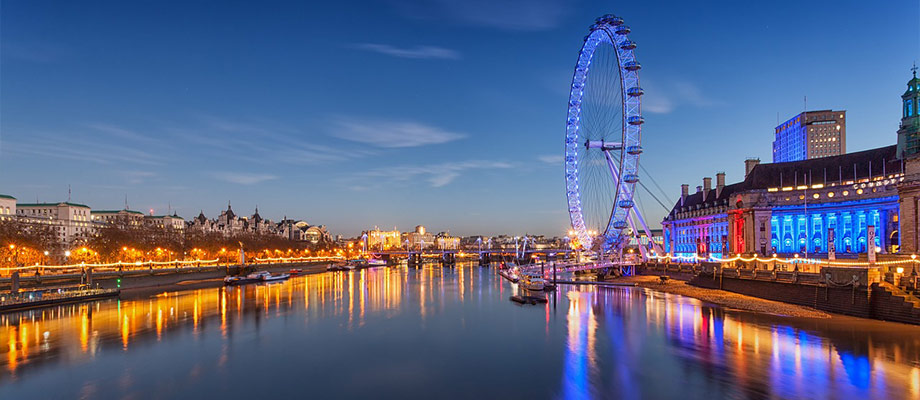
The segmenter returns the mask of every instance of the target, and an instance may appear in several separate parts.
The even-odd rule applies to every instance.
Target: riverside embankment
[[[92,286],[106,289],[117,288],[124,290],[161,287],[174,285],[191,284],[196,282],[205,283],[209,281],[219,282],[223,277],[240,273],[241,267],[238,265],[186,267],[180,268],[162,268],[135,270],[96,272],[90,274]],[[84,274],[62,274],[60,275],[24,275],[19,278],[19,290],[30,290],[86,283],[87,279]],[[252,264],[245,267],[274,272],[284,272],[294,268],[303,269],[305,273],[324,271],[329,261],[320,262],[285,263],[273,264]],[[11,291],[12,278],[0,278],[0,291]]]

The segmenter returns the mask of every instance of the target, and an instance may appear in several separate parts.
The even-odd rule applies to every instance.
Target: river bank
[[[748,296],[722,290],[703,288],[692,286],[683,281],[670,279],[662,283],[658,276],[641,275],[637,276],[627,276],[609,279],[608,282],[627,283],[633,283],[637,286],[662,292],[691,297],[710,303],[729,308],[781,316],[811,318],[831,318],[833,314],[806,307]]]
[[[119,298],[123,300],[130,299],[137,299],[165,292],[204,289],[224,286],[223,276],[218,277],[209,277],[197,279],[187,279],[176,281],[165,282],[161,281],[152,282],[148,285],[122,289]],[[261,268],[257,269],[276,273],[288,272],[291,268],[298,268],[303,270],[301,275],[311,275],[326,272],[327,264],[320,265],[300,266],[291,267],[290,265],[285,267]]]

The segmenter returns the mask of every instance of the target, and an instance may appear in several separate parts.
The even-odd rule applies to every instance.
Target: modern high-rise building
[[[795,161],[838,155],[846,153],[846,110],[819,110],[803,112],[776,127],[773,145],[773,163]]]

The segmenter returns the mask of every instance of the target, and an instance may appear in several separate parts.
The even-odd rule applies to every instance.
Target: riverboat
[[[228,276],[224,278],[225,285],[239,285],[249,283],[253,283],[262,281],[262,272],[255,272],[244,276]]]
[[[538,273],[530,272],[525,272],[520,274],[520,278],[519,283],[524,289],[531,291],[544,291],[544,280],[542,276]]]
[[[371,258],[373,259],[368,259],[366,262],[368,266],[372,267],[377,266],[386,266],[387,264],[386,260],[381,259],[377,259]]]
[[[283,273],[275,275],[273,275],[267,272],[262,272],[261,275],[261,280],[264,282],[271,282],[285,280],[289,278],[290,274]]]

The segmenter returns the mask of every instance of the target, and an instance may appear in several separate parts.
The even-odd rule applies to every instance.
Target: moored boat
[[[283,273],[275,275],[273,275],[267,272],[262,272],[261,275],[261,280],[265,282],[279,281],[288,279],[290,276],[290,274]]]
[[[242,284],[258,282],[262,281],[262,272],[254,272],[244,276],[228,276],[224,278],[225,285],[238,285]]]
[[[366,261],[368,266],[386,266],[387,262],[383,259],[379,259],[371,258]]]
[[[354,270],[356,266],[349,264],[335,264],[327,266],[327,271],[347,271]]]
[[[531,291],[544,291],[544,280],[542,276],[538,273],[530,272],[525,272],[520,275],[520,279],[519,284],[524,288]]]

